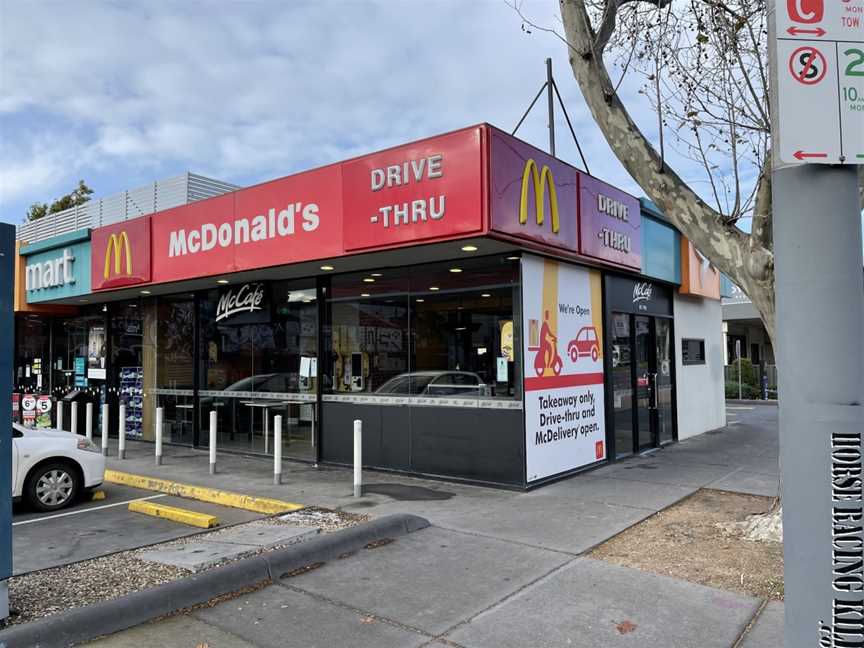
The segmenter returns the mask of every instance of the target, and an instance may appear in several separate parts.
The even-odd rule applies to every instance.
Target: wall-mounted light
[[[330,271],[334,270],[334,266],[330,265],[323,265],[319,268],[323,271]]]
[[[448,270],[452,273],[461,273],[462,271],[462,269],[457,267],[453,267]]]
[[[218,279],[216,283],[222,285],[227,284],[230,282],[226,279]]]
[[[466,245],[461,247],[461,250],[465,252],[474,252],[478,250],[478,247],[473,245]]]

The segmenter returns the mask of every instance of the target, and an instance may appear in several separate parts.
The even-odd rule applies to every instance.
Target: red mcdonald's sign
[[[151,282],[150,217],[147,216],[95,229],[91,235],[91,290],[110,289]]]

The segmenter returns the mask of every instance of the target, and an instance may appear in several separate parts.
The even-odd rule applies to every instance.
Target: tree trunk
[[[761,200],[757,200],[758,213],[754,214],[754,235],[748,235],[739,229],[726,217],[708,206],[662,159],[649,141],[636,125],[615,92],[602,59],[602,52],[595,47],[595,37],[583,0],[561,0],[562,19],[568,44],[571,68],[594,119],[614,153],[636,182],[665,215],[717,268],[731,278],[750,298],[760,314],[773,342],[775,321],[773,254],[770,245],[770,169],[764,169],[760,183]]]

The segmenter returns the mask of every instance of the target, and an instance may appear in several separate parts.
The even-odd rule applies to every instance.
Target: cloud
[[[558,82],[593,173],[641,194],[614,157],[590,117],[567,65],[566,49],[559,39],[543,32],[523,33],[520,19],[503,1],[441,2],[247,2],[227,3],[74,2],[6,3],[0,34],[1,219],[17,220],[24,204],[52,198],[84,176],[101,196],[189,169],[241,184],[265,180],[485,120],[510,130],[545,79],[543,60],[550,55],[555,61]],[[546,143],[545,111],[541,105],[518,132],[539,146]],[[559,110],[559,155],[575,163],[579,159]],[[538,22],[556,26],[556,1],[527,5]],[[633,111],[638,121],[651,125],[654,117],[647,108],[638,105]],[[628,98],[637,99],[636,88],[623,85]],[[50,145],[34,134],[50,133]]]

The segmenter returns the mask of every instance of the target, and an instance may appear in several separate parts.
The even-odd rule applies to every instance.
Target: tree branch
[[[771,182],[772,165],[770,155],[767,155],[762,169],[757,186],[751,229],[751,238],[750,242],[751,250],[756,250],[760,248],[766,250],[773,250],[772,205]]]
[[[633,121],[617,95],[607,96],[602,88],[611,87],[606,69],[594,46],[594,40],[584,0],[562,0],[561,5],[566,38],[571,48],[569,59],[575,77],[595,120],[613,151],[633,178],[662,210],[674,225],[721,270],[738,283],[745,291],[752,282],[746,277],[744,256],[748,248],[745,234],[725,221],[722,214],[712,209],[665,163],[661,163],[659,155]]]

